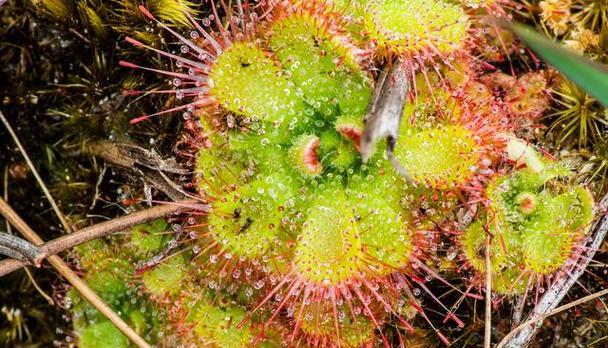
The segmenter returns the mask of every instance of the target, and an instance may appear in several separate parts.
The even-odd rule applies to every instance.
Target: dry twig
[[[172,159],[164,159],[155,152],[143,148],[134,144],[113,142],[105,140],[100,140],[89,143],[85,148],[85,152],[91,155],[99,157],[103,159],[110,164],[139,174],[145,182],[166,194],[172,201],[177,201],[189,198],[196,198],[176,184],[169,178],[167,174],[175,174],[184,175],[188,172]]]
[[[34,287],[38,292],[50,305],[54,305],[54,301],[38,284],[34,278],[33,272],[28,268],[30,267],[25,267],[24,269],[28,278]],[[8,184],[9,180],[9,169],[6,165],[4,169],[3,186],[3,193],[4,199],[7,203],[9,200]],[[13,235],[10,224],[5,220],[7,234],[8,233]],[[46,255],[43,256],[46,257]]]
[[[0,255],[4,255],[17,260],[30,262],[37,266],[39,266],[41,262],[46,256],[41,249],[35,246],[23,239],[15,236],[11,234],[0,231]]]
[[[540,325],[536,325],[541,322],[545,319],[581,304],[598,298],[604,296],[608,295],[608,289],[604,289],[604,290],[594,293],[556,308],[547,313],[538,315],[532,318],[527,320],[523,323],[515,328],[506,336],[503,339],[495,348],[516,347],[511,344],[510,340],[519,332],[524,329],[528,327],[540,328]]]
[[[88,301],[101,313],[105,316],[136,345],[141,348],[147,348],[152,347],[142,338],[92,290],[88,286],[60,257],[53,255],[48,258],[49,263]],[[0,110],[0,119],[8,130],[33,174],[62,224],[67,232],[72,232],[72,228],[56,203],[23,146],[8,121]],[[7,220],[12,225],[27,239],[31,242],[39,246],[45,242],[29,227],[26,222],[19,217],[6,201],[0,198],[0,212]]]
[[[125,322],[93,291],[88,286],[83,280],[79,278],[61,258],[55,255],[51,255],[47,259],[52,266],[88,301],[101,313],[105,316],[136,345],[141,348],[151,348],[151,346],[142,338]],[[33,231],[25,221],[20,218],[17,214],[4,200],[0,198],[0,213],[27,239],[31,242],[39,246],[44,243],[37,233]]]
[[[70,249],[75,246],[85,243],[89,241],[105,237],[128,229],[136,225],[169,215],[185,207],[189,209],[193,207],[202,211],[208,211],[207,205],[195,205],[198,203],[192,200],[180,201],[182,202],[171,203],[147,209],[87,227],[73,233],[65,235],[50,241],[40,246],[40,250],[47,255],[53,255]],[[19,269],[29,264],[27,261],[10,259],[11,260],[4,260],[0,262],[0,277]]]

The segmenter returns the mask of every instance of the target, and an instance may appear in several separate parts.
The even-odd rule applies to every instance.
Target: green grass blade
[[[545,37],[529,27],[519,24],[506,24],[513,31],[546,61],[552,65],[569,79],[577,84],[605,106],[608,106],[608,68],[605,66],[592,61],[565,48]]]

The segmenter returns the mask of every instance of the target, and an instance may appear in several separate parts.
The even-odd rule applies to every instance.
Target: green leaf
[[[568,78],[580,86],[604,105],[608,107],[608,67],[590,60],[556,43],[540,34],[534,30],[524,25],[510,23],[506,25],[522,39],[538,54]]]

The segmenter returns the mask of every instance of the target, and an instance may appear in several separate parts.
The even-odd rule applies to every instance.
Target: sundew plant
[[[121,66],[167,77],[165,89],[125,90],[125,96],[165,94],[177,104],[154,113],[133,117],[133,125],[167,114],[178,114],[192,126],[182,136],[189,140],[188,162],[195,174],[192,193],[209,207],[206,212],[190,212],[172,228],[189,236],[178,242],[163,237],[171,227],[162,221],[136,228],[123,244],[90,246],[76,251],[89,281],[148,340],[160,346],[199,347],[347,347],[404,346],[409,336],[421,330],[434,332],[427,341],[449,345],[453,339],[445,333],[465,326],[456,309],[464,298],[479,299],[486,271],[484,254],[489,247],[495,299],[521,294],[563,275],[559,270],[579,251],[578,243],[585,237],[594,218],[594,200],[589,190],[569,179],[573,173],[566,165],[548,157],[516,136],[525,133],[531,122],[521,113],[522,99],[501,98],[485,76],[495,68],[477,56],[486,49],[482,34],[491,29],[479,19],[487,14],[505,17],[509,4],[495,1],[397,0],[339,1],[207,1],[208,14],[182,12],[186,23],[165,23],[143,4],[137,8],[152,28],[158,28],[172,43],[167,51],[131,35],[125,42],[168,61],[166,69],[147,67],[132,61],[120,61]],[[378,141],[368,159],[359,154],[369,108],[374,101],[379,71],[395,65],[406,71],[408,88],[396,145],[390,159],[384,142]],[[72,292],[74,325],[81,347],[128,347],[127,339]],[[460,256],[448,260],[468,279],[463,290],[446,279],[436,261],[448,247]],[[457,211],[474,206],[478,212],[471,223],[462,227],[456,222]],[[441,298],[445,291],[459,294],[453,303]],[[429,284],[440,284],[437,292]],[[396,163],[407,175],[395,169]]]

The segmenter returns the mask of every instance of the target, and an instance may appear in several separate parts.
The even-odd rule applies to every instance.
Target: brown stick
[[[22,239],[11,234],[0,231],[0,255],[4,255],[14,259],[32,262],[38,267],[45,256],[41,249]]]
[[[193,200],[186,200],[179,202],[166,204],[135,212],[128,215],[117,218],[84,228],[71,234],[65,235],[45,243],[40,248],[43,254],[47,255],[53,255],[70,249],[78,245],[123,231],[136,225],[169,215],[186,206],[199,203]],[[19,269],[30,264],[30,262],[12,259],[8,259],[0,262],[0,277]],[[206,210],[207,206],[201,205],[199,210]]]
[[[101,313],[106,317],[135,344],[141,348],[151,348],[151,346],[123,321],[95,292],[91,290],[85,282],[77,276],[61,258],[55,255],[51,255],[47,259],[52,266],[73,286],[77,289],[84,298],[88,301]],[[41,246],[44,242],[27,224],[1,197],[0,199],[0,213],[27,239],[35,245]]]
[[[608,289],[604,289],[604,290],[594,293],[579,299],[558,307],[547,313],[538,315],[526,321],[515,328],[495,347],[497,348],[501,348],[508,344],[510,339],[517,333],[527,327],[533,327],[535,323],[538,323],[545,319],[549,317],[560,313],[571,308],[594,299],[604,296],[608,295]],[[540,325],[535,325],[538,327]]]
[[[25,267],[24,270],[29,279],[34,287],[38,292],[50,305],[54,305],[54,301],[38,284],[34,278],[33,274],[29,267]],[[9,202],[8,182],[9,174],[8,166],[5,166],[4,170],[3,187],[3,196],[5,201]],[[12,235],[12,231],[11,226],[9,222],[5,220],[6,231]],[[35,261],[34,259],[34,264],[36,264]]]

